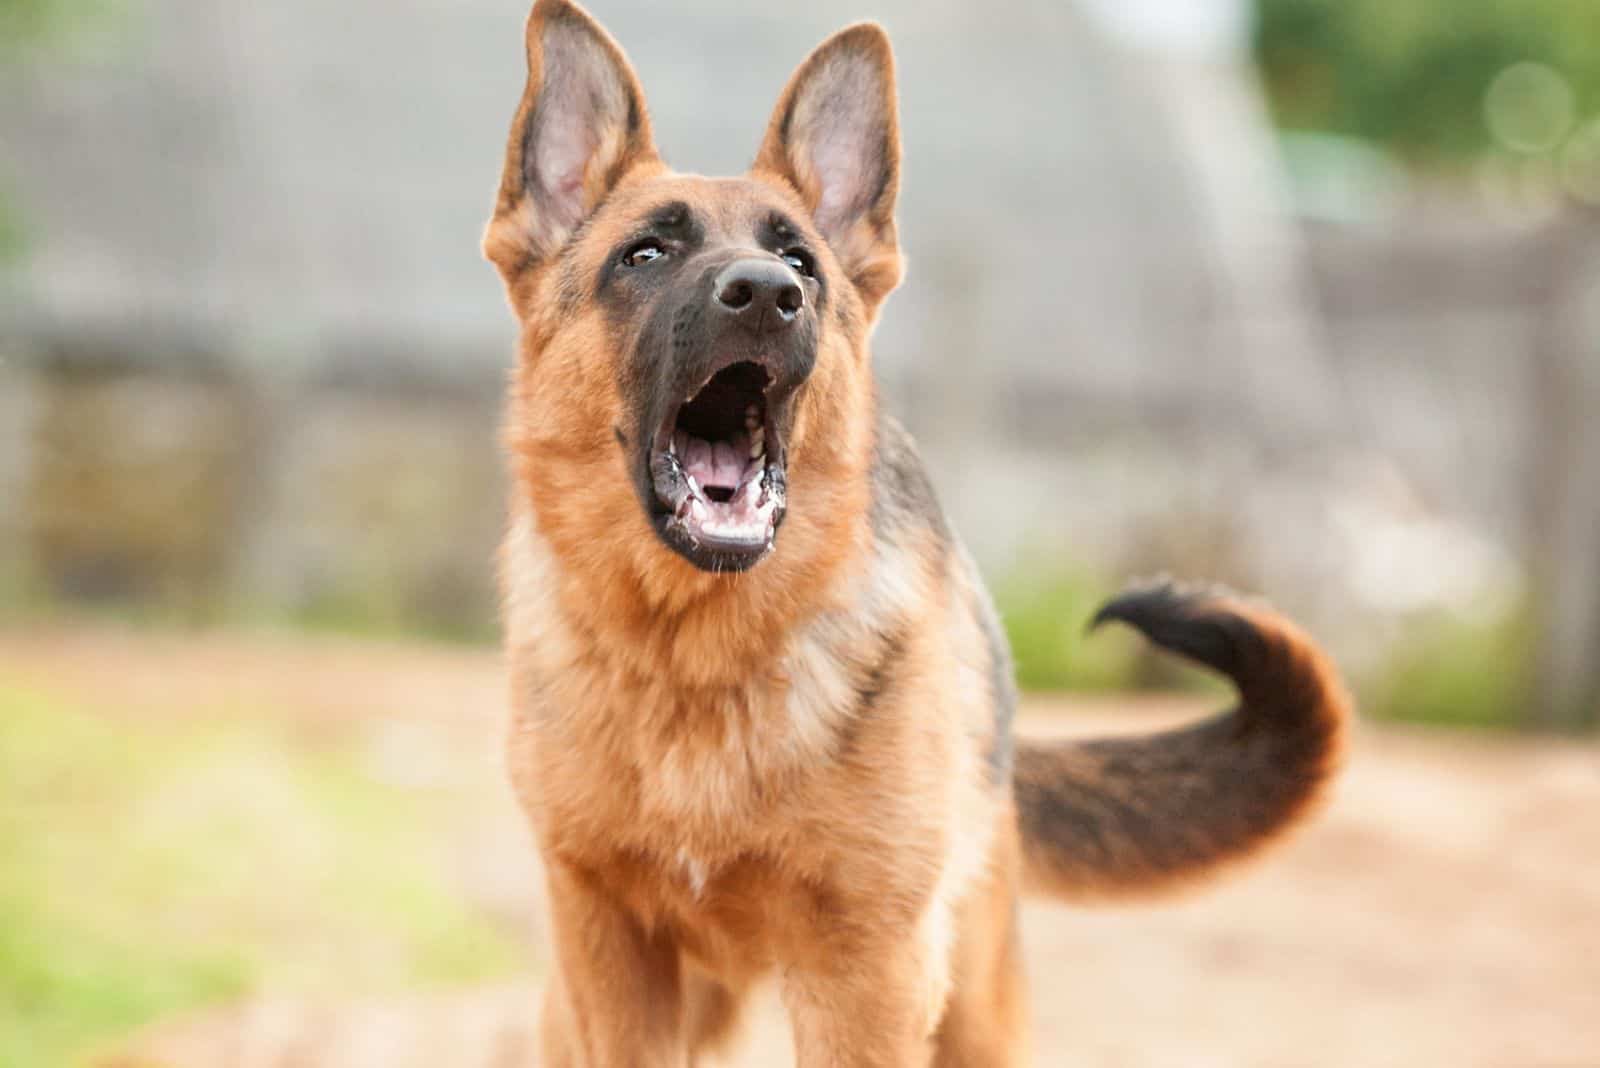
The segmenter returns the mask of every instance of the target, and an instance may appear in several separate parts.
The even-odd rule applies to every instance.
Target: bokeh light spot
[[[1502,145],[1515,151],[1531,153],[1547,152],[1558,146],[1573,124],[1575,111],[1574,93],[1566,78],[1551,67],[1539,63],[1523,62],[1508,66],[1494,78],[1485,94],[1484,107],[1485,119],[1492,135]]]

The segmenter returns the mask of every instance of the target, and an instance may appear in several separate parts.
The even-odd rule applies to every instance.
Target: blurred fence
[[[1552,722],[1591,722],[1600,703],[1595,420],[1597,266],[1591,224],[1573,217],[1512,225],[1459,202],[1364,224],[1295,226],[1238,40],[1179,47],[1105,34],[1074,6],[1003,3],[1006,12],[895,1],[873,4],[899,45],[907,163],[902,225],[911,263],[874,345],[890,404],[917,432],[956,523],[995,575],[1071,560],[1108,573],[1169,569],[1259,588],[1318,626],[1353,665],[1371,664],[1417,614],[1534,596],[1543,707]],[[258,615],[484,632],[493,615],[491,563],[502,483],[494,430],[512,333],[495,280],[474,250],[520,78],[520,3],[277,5],[169,0],[143,12],[103,51],[3,73],[0,120],[31,244],[6,284],[0,346],[0,589],[17,604],[43,598],[142,606],[202,619]],[[843,0],[785,12],[710,0],[670,11],[634,0],[594,3],[638,63],[669,160],[715,172],[741,168],[785,75],[816,39],[864,10]]]
[[[264,617],[487,634],[494,618],[491,557],[501,515],[501,482],[495,436],[499,398],[489,382],[391,377],[373,383],[323,378],[265,382],[214,366],[181,366],[49,350],[9,373],[6,385],[16,445],[8,460],[10,500],[0,550],[16,592],[27,598],[119,605],[194,620]]]
[[[1485,538],[1479,546],[1436,537],[1407,542],[1371,529],[1371,553],[1388,557],[1368,578],[1374,593],[1402,608],[1416,584],[1435,578],[1522,589],[1533,632],[1526,717],[1533,722],[1569,728],[1600,724],[1600,460],[1600,285],[1600,231],[1591,213],[1573,210],[1532,225],[1513,225],[1457,210],[1418,223],[1370,231],[1315,230],[1309,245],[1327,342],[1340,368],[1354,441],[1389,459],[1409,484],[1407,506],[1415,519],[1456,517]],[[1506,649],[1504,670],[1518,672],[1517,649]]]
[[[1052,508],[1014,499],[1005,510],[1017,545],[1123,572],[1169,568],[1263,588],[1317,617],[1358,660],[1422,608],[1460,608],[1529,582],[1542,609],[1545,707],[1577,709],[1592,701],[1599,521],[1595,473],[1594,294],[1600,291],[1595,259],[1566,224],[1539,228],[1314,229],[1305,247],[1340,401],[1336,431],[1278,453],[1202,398],[1115,398],[1078,382],[999,382],[957,423],[930,422],[917,394],[931,389],[949,411],[949,384],[903,377],[890,404],[922,423],[936,454],[959,455],[968,481],[992,466],[1047,480]],[[65,346],[35,349],[5,369],[7,447],[0,475],[8,495],[0,557],[37,592],[78,601],[152,602],[197,618],[258,614],[484,633],[493,617],[491,556],[498,529],[502,478],[496,442],[499,372],[463,369],[271,378],[219,361],[137,359],[123,350],[83,351]],[[987,494],[954,497],[958,520],[981,528]],[[1032,562],[1004,549],[987,558],[992,571]],[[946,466],[935,475],[947,487],[965,484]]]

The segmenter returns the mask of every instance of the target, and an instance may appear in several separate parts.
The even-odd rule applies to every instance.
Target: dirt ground
[[[1361,729],[1342,787],[1315,825],[1264,862],[1178,902],[1088,912],[1037,901],[1024,910],[1039,1065],[1200,1066],[1471,1066],[1519,1068],[1600,1066],[1600,746],[1370,727]],[[330,738],[370,748],[376,768],[456,783],[470,798],[448,845],[456,883],[474,905],[533,931],[538,923],[538,876],[503,781],[498,752],[502,682],[497,655],[474,650],[280,636],[165,636],[38,630],[0,634],[0,673],[23,684],[36,683],[138,723],[210,708],[271,710],[311,740]],[[524,983],[493,989],[307,1004],[279,995],[158,1024],[130,1040],[116,1064],[257,1068],[527,1065],[537,973]],[[1144,730],[1202,710],[1174,701],[1032,700],[1023,731]],[[758,1013],[737,1065],[789,1064],[786,1035],[773,1001]]]

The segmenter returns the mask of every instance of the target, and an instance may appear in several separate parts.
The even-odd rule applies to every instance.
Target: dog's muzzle
[[[785,437],[795,389],[809,372],[814,355],[806,328],[806,296],[797,274],[774,256],[736,258],[716,271],[703,298],[711,305],[700,319],[706,332],[701,351],[713,354],[701,366],[699,382],[666,416],[654,432],[649,459],[649,482],[659,508],[658,529],[669,545],[705,571],[745,570],[771,550],[787,504]]]

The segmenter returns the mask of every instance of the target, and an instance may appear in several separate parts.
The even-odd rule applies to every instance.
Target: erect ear
[[[569,0],[536,0],[525,27],[528,76],[524,93],[512,125],[496,208],[484,240],[484,252],[508,278],[516,269],[552,256],[624,174],[641,163],[658,160],[639,83],[622,49],[594,19]]]
[[[786,180],[799,192],[829,245],[872,310],[900,282],[901,265],[894,214],[898,189],[900,147],[892,50],[882,26],[862,22],[837,33],[814,50],[793,75],[777,103],[753,169]]]

